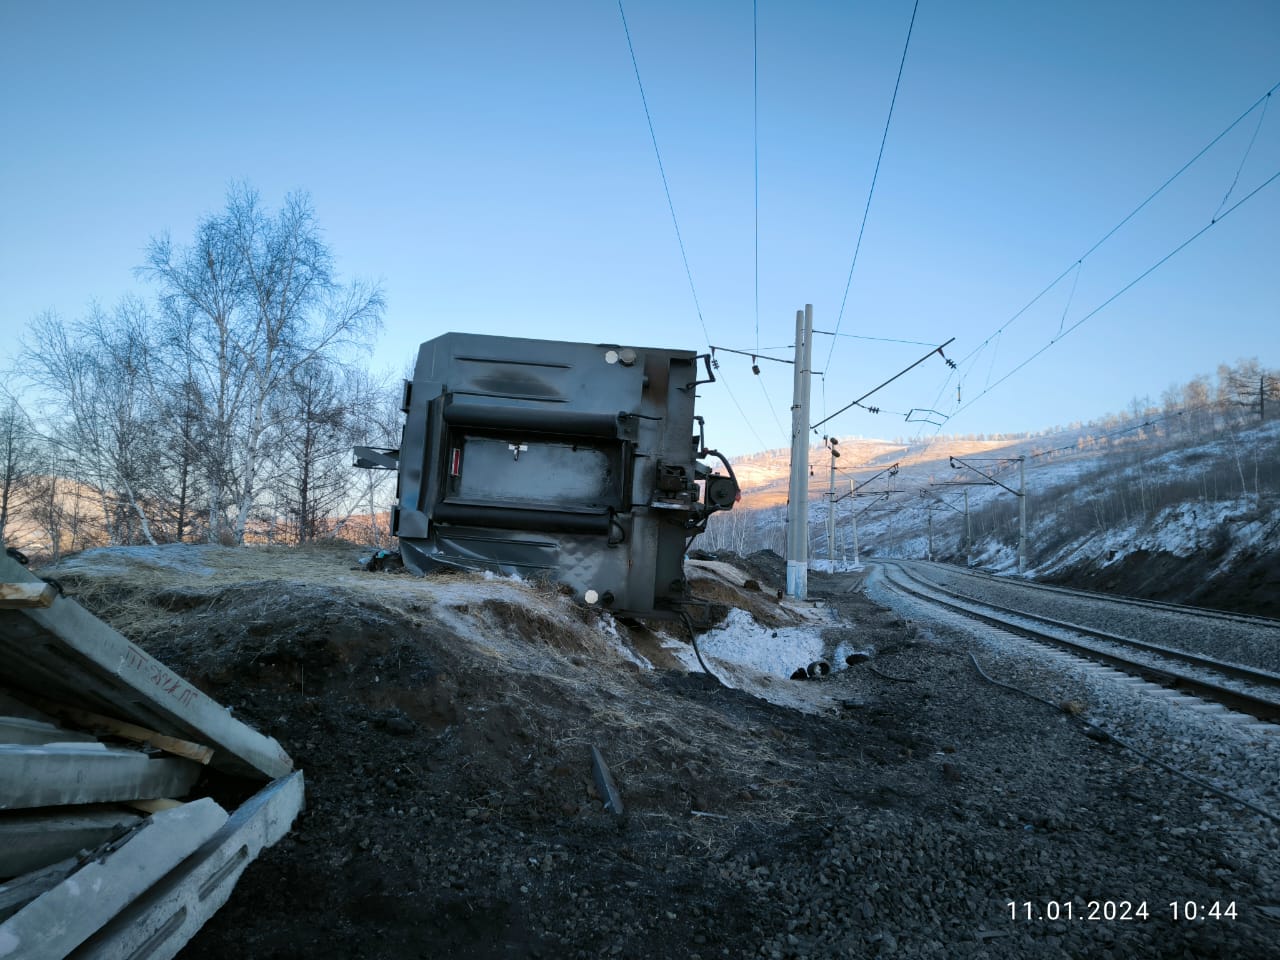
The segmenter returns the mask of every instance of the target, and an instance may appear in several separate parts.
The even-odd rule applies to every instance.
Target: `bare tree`
[[[182,357],[190,377],[185,379],[204,415],[203,440],[197,446],[209,495],[209,538],[219,538],[226,509],[234,508],[229,539],[241,544],[260,488],[264,444],[274,427],[272,407],[286,387],[309,362],[329,360],[377,327],[385,303],[379,288],[363,283],[339,284],[330,251],[322,237],[308,196],[292,193],[274,217],[264,210],[256,192],[244,184],[231,189],[224,213],[202,220],[191,248],[176,249],[166,236],[152,242],[143,272],[160,286],[170,366]]]
[[[50,312],[35,319],[21,354],[26,375],[49,399],[48,409],[59,411],[52,419],[58,443],[75,453],[80,469],[98,491],[110,542],[129,543],[138,535],[150,543],[156,543],[149,524],[147,494],[155,486],[157,425],[151,416],[143,387],[143,367],[138,360],[146,351],[143,307],[136,301],[126,300],[110,315],[95,306],[86,318],[68,323]]]
[[[1236,361],[1236,365],[1220,364],[1218,368],[1217,402],[1225,412],[1234,411],[1242,416],[1251,416],[1256,412],[1260,421],[1266,418],[1269,405],[1274,412],[1275,403],[1280,397],[1280,376],[1263,368],[1256,357]]]
[[[11,517],[27,503],[31,495],[39,463],[35,429],[26,412],[14,397],[8,396],[0,407],[0,541],[4,541]]]
[[[349,410],[349,444],[395,449],[400,445],[403,418],[400,406],[402,397],[400,381],[388,375],[379,377],[359,368],[348,368],[346,378],[345,393]],[[355,471],[360,508],[367,509],[372,540],[375,547],[382,548],[384,531],[378,521],[378,514],[385,511],[388,515],[385,533],[388,542],[392,535],[390,524],[390,496],[394,471],[362,469]],[[353,501],[352,511],[358,507]]]
[[[333,513],[344,498],[350,479],[347,407],[339,379],[327,364],[313,359],[294,372],[276,402],[275,413],[280,426],[273,443],[281,466],[280,488],[286,513],[293,521],[295,536],[298,542],[314,540],[325,530],[323,521]]]
[[[66,477],[76,466],[59,446],[50,445],[42,453],[42,471],[33,478],[29,497],[23,515],[42,537],[51,563],[56,563],[64,553],[102,543],[101,526],[88,523],[84,510],[81,485]]]
[[[1208,377],[1201,374],[1183,386],[1183,399],[1184,417],[1187,421],[1187,427],[1193,436],[1198,437],[1213,430],[1213,413],[1211,409],[1211,385]]]
[[[175,542],[181,542],[198,529],[197,506],[205,486],[201,469],[205,448],[202,435],[204,420],[199,390],[188,370],[179,382],[164,385],[160,393],[161,414],[168,431],[163,451],[165,470],[169,478],[170,499],[165,503],[165,517]]]
[[[246,265],[241,261],[225,216],[210,216],[199,222],[191,247],[176,248],[166,233],[151,241],[142,273],[159,286],[161,352],[156,358],[158,368],[152,383],[182,384],[192,409],[199,411],[199,428],[188,431],[185,441],[191,459],[198,463],[208,490],[208,540],[219,541],[228,487],[233,484],[233,443],[245,401],[246,364],[242,345],[251,338],[244,308],[248,289]]]

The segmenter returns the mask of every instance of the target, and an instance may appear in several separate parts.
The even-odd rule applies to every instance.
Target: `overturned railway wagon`
[[[441,564],[525,575],[542,573],[571,586],[580,597],[624,615],[674,617],[689,598],[682,567],[685,550],[713,511],[731,508],[739,495],[729,462],[705,445],[701,419],[694,414],[696,387],[714,379],[707,356],[686,351],[450,333],[421,344],[412,381],[405,382],[402,410],[407,414],[399,450],[357,448],[357,466],[398,470],[397,501],[392,521],[406,566],[421,574]],[[712,455],[724,464],[726,475],[717,474],[699,460]],[[700,359],[707,377],[698,379]]]

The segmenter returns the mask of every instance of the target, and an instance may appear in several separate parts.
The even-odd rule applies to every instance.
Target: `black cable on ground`
[[[1267,818],[1280,822],[1279,815],[1219,788],[1203,778],[1185,771],[1148,754],[1135,746],[1123,740],[1096,724],[1081,718],[1087,736],[1101,742],[1111,742],[1135,754],[1140,758],[1156,765],[1224,799],[1242,806]],[[993,678],[985,672],[971,651],[970,659],[980,676],[993,685],[1018,693],[1047,705],[1057,711],[1061,711],[1060,705],[1031,692]]]
[[[906,678],[893,676],[882,672],[873,665],[869,663],[867,665],[869,670],[883,679],[899,683],[912,683],[917,682],[912,678]]]
[[[704,672],[713,678],[723,689],[732,689],[722,681],[716,674],[711,671],[703,659],[698,644],[695,629],[691,618],[687,612],[681,611],[680,618],[685,627],[689,633],[692,645],[697,659]]]

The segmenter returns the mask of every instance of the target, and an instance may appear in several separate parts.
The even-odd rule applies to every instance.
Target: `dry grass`
[[[304,546],[128,548],[89,552],[46,571],[63,579],[73,594],[135,639],[159,632],[181,635],[183,623],[194,611],[222,613],[250,628],[259,605],[244,590],[260,587],[264,602],[287,595],[292,604],[332,612],[334,603],[352,606],[361,619],[397,621],[447,644],[454,669],[473,670],[502,692],[502,704],[528,729],[538,729],[554,709],[557,749],[572,752],[600,745],[628,794],[657,798],[639,806],[645,816],[657,816],[688,843],[711,849],[731,843],[740,821],[690,815],[693,802],[670,802],[689,781],[750,785],[749,816],[756,823],[786,826],[800,815],[791,783],[804,777],[805,762],[788,756],[785,743],[758,730],[743,730],[718,707],[656,689],[653,677],[625,661],[602,626],[600,610],[585,608],[550,585],[455,571],[424,577],[351,570],[359,550],[343,543]],[[696,593],[748,609],[760,622],[781,625],[801,622],[802,614],[780,607],[770,595],[743,589],[743,572],[716,564],[696,570]],[[631,629],[614,624],[619,639],[666,667],[679,666],[672,654],[659,654],[665,637],[644,626]],[[715,786],[706,813],[732,811],[747,802]]]

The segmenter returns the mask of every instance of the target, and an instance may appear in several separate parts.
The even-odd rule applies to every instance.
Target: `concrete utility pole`
[[[932,562],[934,558],[933,542],[932,503],[927,504],[928,528],[928,548],[927,559]]]
[[[964,495],[965,518],[966,530],[966,565],[970,567],[973,565],[972,558],[972,541],[971,520],[969,506],[969,496],[967,488],[963,491]]]
[[[1026,566],[1026,548],[1027,538],[1026,515],[1025,468],[1025,457],[1018,457],[1020,474],[1019,509],[1020,528],[1018,556],[1018,572],[1020,576],[1024,574]]]
[[[850,512],[851,516],[852,533],[854,546],[854,557],[853,570],[861,570],[859,550],[859,542],[857,526],[857,519],[856,500],[851,506]],[[853,488],[853,482],[851,479],[851,493]]]
[[[828,557],[830,565],[830,572],[835,573],[835,532],[836,528],[835,517],[835,479],[836,467],[835,462],[839,455],[837,450],[838,440],[833,437],[827,437],[827,444],[830,454],[830,468],[828,498],[827,533],[828,543]]]
[[[1013,458],[961,458],[950,455],[949,462],[953,469],[968,469],[982,476],[987,482],[1001,487],[1019,499],[1019,533],[1018,556],[1018,575],[1024,574],[1026,569],[1026,558],[1027,538],[1026,513],[1025,456]],[[974,466],[973,462],[985,462],[1010,463],[1015,461],[1019,463],[1019,489],[1016,490]],[[966,524],[968,527],[967,498],[966,494]]]
[[[804,311],[797,311],[792,416],[792,441],[788,512],[787,545],[787,574],[786,595],[795,599],[807,599],[808,545],[808,442],[812,341],[812,305],[806,304]]]
[[[857,498],[858,490],[867,485],[880,476],[886,474],[886,490],[881,498],[887,499],[890,494],[891,478],[897,475],[900,465],[897,463],[885,468],[858,484],[851,477],[849,491],[838,498],[833,497],[832,506],[846,498]],[[854,546],[854,570],[861,570],[857,519],[856,500],[851,506],[850,516]],[[833,450],[833,473],[832,482],[834,485],[834,457],[839,455]],[[830,438],[833,443],[838,443],[834,438]]]

